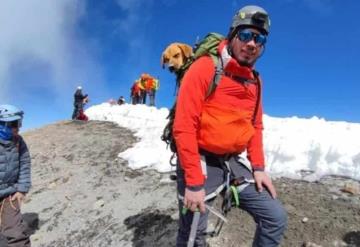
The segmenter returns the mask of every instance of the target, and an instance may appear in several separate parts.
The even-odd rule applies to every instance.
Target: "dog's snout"
[[[175,70],[174,66],[169,66],[168,68],[171,73],[173,73]]]

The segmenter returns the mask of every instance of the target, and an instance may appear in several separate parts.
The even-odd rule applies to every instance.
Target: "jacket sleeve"
[[[19,144],[19,160],[20,164],[18,181],[17,182],[16,187],[17,191],[21,192],[26,193],[28,192],[31,186],[31,160],[30,156],[29,151],[26,144],[22,138],[23,137],[20,137]]]
[[[187,71],[182,79],[178,97],[175,117],[173,131],[181,167],[183,168],[185,175],[185,180],[186,186],[196,187],[205,185],[205,178],[201,170],[199,150],[198,147],[197,136],[202,108],[205,98],[206,92],[215,71],[213,63],[210,57],[202,57],[195,61]]]
[[[258,170],[263,171],[265,167],[263,144],[263,120],[262,122],[263,110],[261,92],[260,93],[259,104],[254,123],[255,133],[253,137],[251,139],[247,148],[247,150],[248,158],[251,163],[254,170],[254,171]],[[261,79],[260,81],[260,86],[257,87],[257,90],[261,90],[262,86],[261,83]]]

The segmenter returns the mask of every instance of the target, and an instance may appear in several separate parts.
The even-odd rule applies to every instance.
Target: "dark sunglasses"
[[[18,120],[16,120],[8,122],[0,122],[0,124],[6,126],[10,128],[20,128],[22,125],[22,120],[20,119]]]
[[[262,46],[263,44],[264,46],[267,40],[267,39],[266,35],[255,33],[247,29],[243,30],[239,30],[237,34],[237,38],[238,37],[240,41],[244,42],[248,42],[252,40],[254,40],[256,45]]]

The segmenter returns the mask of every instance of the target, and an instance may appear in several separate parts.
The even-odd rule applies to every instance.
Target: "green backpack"
[[[219,57],[218,51],[218,47],[221,41],[226,38],[220,34],[216,33],[209,33],[206,37],[195,44],[194,50],[194,54],[180,69],[176,74],[177,75],[176,84],[177,92],[181,85],[181,81],[184,75],[193,62],[199,58],[203,56],[209,56],[213,59],[215,67],[215,74],[211,83],[207,91],[206,97],[208,97],[215,89],[223,73],[223,69],[222,64]],[[163,131],[161,138],[164,142],[166,142],[172,152],[176,154],[176,146],[172,131],[175,115],[176,103],[176,99],[173,106],[169,111],[169,115],[167,116],[168,122]]]

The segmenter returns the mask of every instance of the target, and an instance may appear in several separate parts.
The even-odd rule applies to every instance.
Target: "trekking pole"
[[[197,211],[193,213],[193,219],[192,221],[190,233],[188,242],[187,247],[192,247],[194,246],[196,234],[200,217],[200,211]]]
[[[214,214],[216,216],[222,221],[225,223],[228,223],[228,221],[225,217],[225,216],[221,214],[222,213],[218,211],[214,208],[208,205],[205,205],[205,206],[209,211],[210,212]]]

